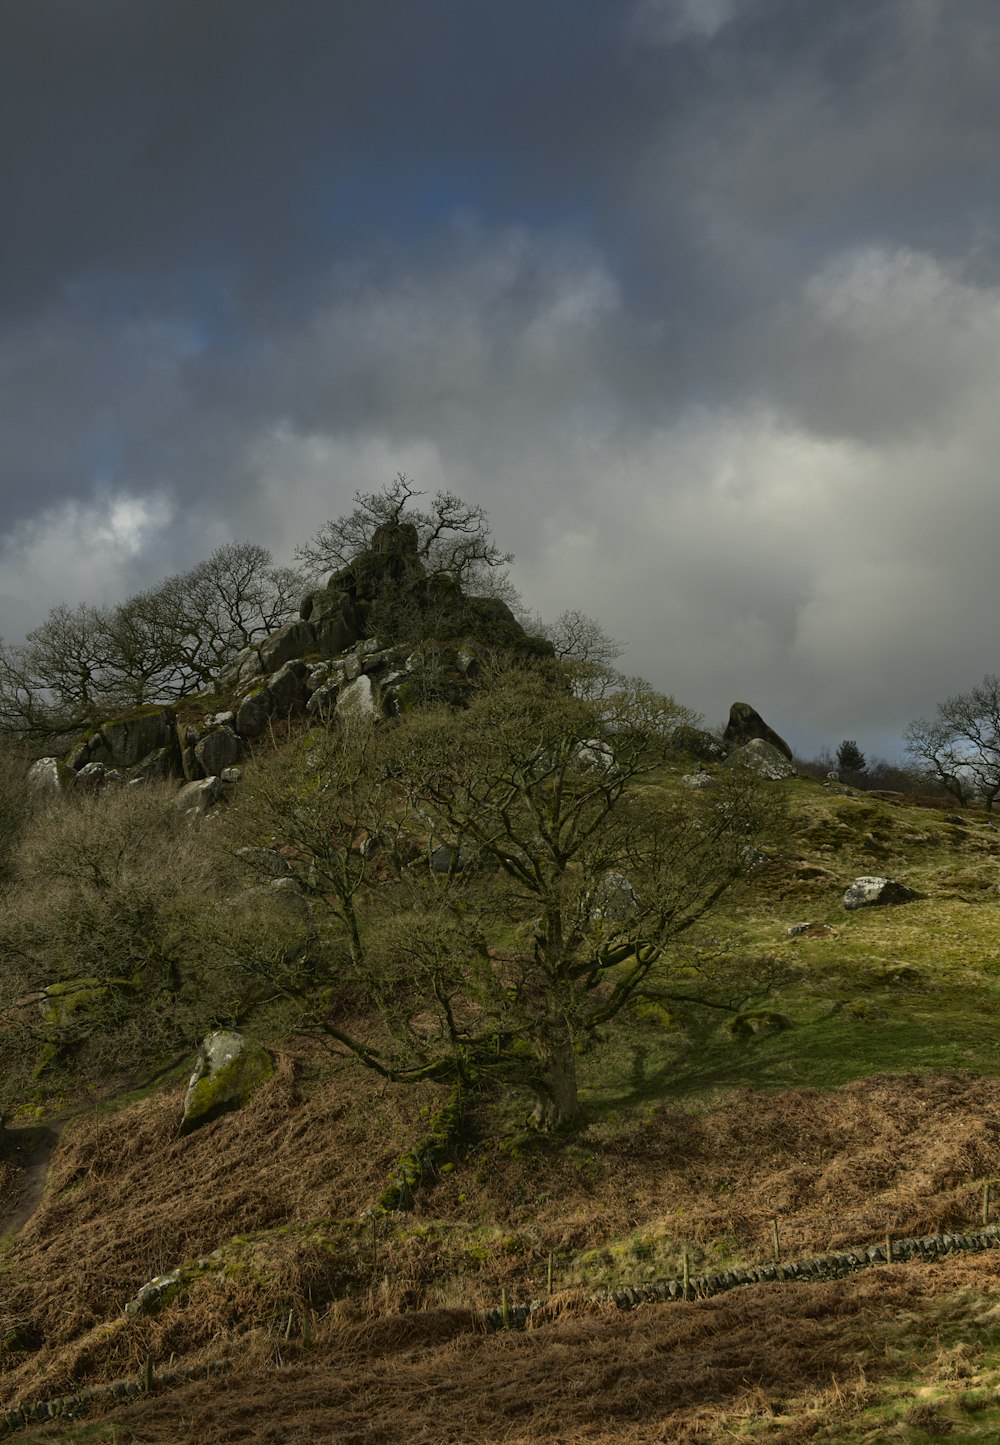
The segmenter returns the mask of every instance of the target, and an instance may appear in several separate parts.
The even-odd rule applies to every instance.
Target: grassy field
[[[752,891],[713,919],[711,945],[774,979],[755,1032],[734,1037],[730,1017],[671,1006],[639,1009],[609,1028],[605,1042],[581,1058],[583,1117],[569,1136],[549,1141],[525,1128],[529,1100],[514,1093],[474,1114],[466,1140],[402,1215],[366,1217],[401,1154],[421,1136],[436,1090],[385,1091],[361,1072],[295,1048],[283,1052],[274,1081],[244,1110],[178,1141],[176,1126],[186,1064],[129,1096],[93,1104],[63,1124],[42,1202],[1,1255],[4,1401],[50,1398],[78,1386],[137,1374],[150,1356],[158,1369],[239,1357],[210,1387],[196,1381],[84,1423],[55,1422],[13,1439],[97,1441],[350,1440],[822,1440],[826,1442],[1000,1438],[1000,1267],[992,1257],[886,1268],[827,1285],[758,1285],[723,1298],[617,1316],[582,1302],[587,1293],[676,1274],[686,1252],[694,1270],[765,1259],[777,1216],[787,1257],[974,1223],[984,1182],[1000,1176],[1000,834],[982,812],[955,823],[945,811],[799,781],[785,783],[790,827],[756,872]],[[211,1255],[182,1296],[157,1315],[126,1320],[121,1307],[152,1274]],[[553,1317],[522,1336],[484,1336],[475,1311],[544,1294],[553,1269]],[[863,873],[888,873],[921,895],[903,906],[845,912],[843,890]],[[18,1191],[16,1159],[2,1179],[10,1201]]]

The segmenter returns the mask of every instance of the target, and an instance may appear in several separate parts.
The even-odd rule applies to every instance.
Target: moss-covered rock
[[[179,1131],[182,1135],[222,1114],[242,1107],[259,1087],[269,1079],[273,1072],[273,1062],[264,1048],[233,1031],[216,1031],[205,1038],[200,1048],[185,1100],[183,1116]]]

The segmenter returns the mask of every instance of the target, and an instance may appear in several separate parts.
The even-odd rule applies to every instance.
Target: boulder
[[[265,688],[261,688],[250,693],[241,701],[237,709],[235,725],[237,733],[242,737],[252,739],[260,736],[266,731],[270,716],[270,697]]]
[[[257,647],[250,646],[241,650],[218,674],[217,683],[219,691],[227,692],[248,684],[263,672]]]
[[[172,708],[155,705],[137,709],[132,713],[102,723],[97,733],[107,756],[97,756],[97,749],[91,746],[90,759],[102,761],[123,769],[133,768],[154,754],[173,745],[176,737],[176,717]]]
[[[306,711],[308,715],[324,722],[333,717],[338,696],[339,689],[336,683],[331,682],[314,689],[306,705]]]
[[[863,876],[855,879],[845,892],[843,902],[845,909],[851,911],[866,907],[902,904],[918,899],[920,895],[916,892],[886,876]]]
[[[306,697],[305,687],[309,669],[301,660],[295,659],[287,662],[275,673],[270,677],[264,690],[268,697],[271,715],[279,718],[283,718],[300,711],[304,708]]]
[[[705,772],[699,772],[682,776],[680,780],[681,784],[691,789],[700,790],[716,786],[716,780],[712,774]]]
[[[796,776],[796,771],[789,759],[770,743],[762,739],[754,739],[745,745],[734,750],[728,758],[728,765],[747,767],[765,779],[776,781]]]
[[[747,703],[735,702],[731,706],[729,720],[723,735],[723,742],[730,752],[756,740],[761,740],[769,743],[789,761],[792,757],[791,748],[780,736],[769,727],[757,711]]]
[[[59,794],[74,786],[77,776],[70,767],[55,757],[42,757],[32,764],[27,773],[27,783],[37,793]]]
[[[180,754],[175,742],[167,746],[153,751],[128,770],[128,781],[133,782],[157,782],[166,781],[183,775]]]
[[[234,766],[242,761],[244,749],[242,740],[228,727],[217,727],[206,733],[194,747],[194,754],[201,771],[205,776],[221,775],[225,769]]]
[[[215,775],[201,780],[190,782],[181,787],[173,801],[179,810],[193,818],[204,816],[221,797],[224,787],[223,780]]]
[[[609,744],[599,739],[585,739],[576,746],[574,755],[583,764],[611,777],[616,776],[619,772],[612,748]]]
[[[99,791],[109,785],[121,784],[124,780],[122,773],[115,769],[109,769],[105,764],[98,762],[92,762],[84,764],[76,775],[76,787],[89,791]]]
[[[589,917],[592,922],[607,922],[624,923],[636,917],[641,911],[641,903],[635,888],[624,874],[613,870],[605,873],[598,882],[590,898]]]
[[[266,637],[257,647],[262,673],[272,673],[283,667],[286,662],[302,656],[315,642],[314,628],[307,620],[296,620],[287,623]]]
[[[109,986],[98,978],[90,976],[50,983],[42,991],[38,1004],[43,1021],[51,1027],[59,1029],[65,1028],[73,1022],[78,1015],[93,1012],[109,995]]]
[[[366,674],[362,674],[343,689],[337,700],[335,710],[341,720],[360,720],[378,717],[380,710],[375,688],[370,677]]]
[[[183,1135],[226,1112],[241,1108],[259,1087],[273,1075],[273,1064],[266,1050],[235,1031],[221,1030],[209,1034],[202,1042],[188,1087],[179,1133]]]

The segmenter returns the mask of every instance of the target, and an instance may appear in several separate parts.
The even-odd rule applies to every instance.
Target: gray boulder
[[[77,776],[69,766],[54,757],[42,757],[32,764],[27,773],[27,781],[32,790],[38,793],[57,794],[64,792],[74,786]]]
[[[315,643],[314,629],[307,620],[294,620],[280,627],[259,643],[257,647],[262,673],[272,673],[283,667],[286,662],[299,657]]]
[[[222,795],[225,787],[220,777],[214,776],[188,783],[181,787],[173,801],[180,811],[193,818],[201,817],[211,809]]]
[[[235,766],[242,760],[244,751],[242,740],[228,727],[217,727],[206,733],[194,747],[194,754],[202,773],[207,776],[221,775],[225,769]]]
[[[99,791],[109,785],[119,785],[124,782],[123,774],[118,770],[108,768],[105,764],[98,762],[91,762],[85,764],[76,775],[76,787],[90,791]]]
[[[269,678],[265,691],[269,699],[271,715],[281,718],[300,711],[304,708],[306,697],[306,682],[308,675],[308,667],[300,660],[294,659],[287,662]]]
[[[376,690],[371,678],[366,674],[361,674],[343,689],[336,702],[336,713],[342,721],[357,721],[378,718],[380,710]]]
[[[266,731],[271,712],[270,697],[265,688],[261,688],[250,693],[241,701],[237,709],[235,725],[237,733],[242,737],[251,739],[259,737]]]
[[[97,756],[97,749],[91,744],[90,760],[104,761],[116,767],[126,769],[135,767],[154,754],[171,747],[176,739],[176,715],[171,707],[148,706],[122,717],[103,722],[99,729],[99,737],[107,756]]]
[[[175,742],[152,752],[128,770],[128,781],[133,782],[156,782],[167,781],[182,775],[180,755]]]
[[[222,1114],[242,1107],[257,1089],[273,1075],[273,1064],[266,1050],[237,1032],[223,1030],[211,1033],[202,1042],[188,1087],[180,1129],[182,1135]]]
[[[594,889],[590,899],[589,917],[592,922],[607,922],[624,923],[636,917],[641,911],[641,902],[634,887],[626,876],[618,871],[610,870],[603,875]]]
[[[580,742],[575,749],[575,756],[583,764],[613,778],[619,771],[611,746],[600,739],[587,739]]]
[[[734,702],[731,707],[729,720],[723,735],[723,742],[730,751],[740,748],[755,740],[768,742],[789,761],[792,757],[791,748],[763,719],[751,705],[741,702]]]
[[[866,907],[902,904],[918,899],[920,895],[916,892],[886,876],[863,876],[855,879],[845,892],[843,902],[845,909],[851,911]]]
[[[734,750],[727,760],[730,765],[747,767],[759,776],[769,780],[776,781],[796,776],[796,771],[789,759],[768,741],[757,738]]]

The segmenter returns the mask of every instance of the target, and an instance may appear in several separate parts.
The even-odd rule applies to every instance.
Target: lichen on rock
[[[226,1112],[238,1109],[273,1075],[273,1064],[267,1050],[235,1031],[221,1030],[208,1035],[202,1042],[188,1088],[179,1132],[183,1135]]]

